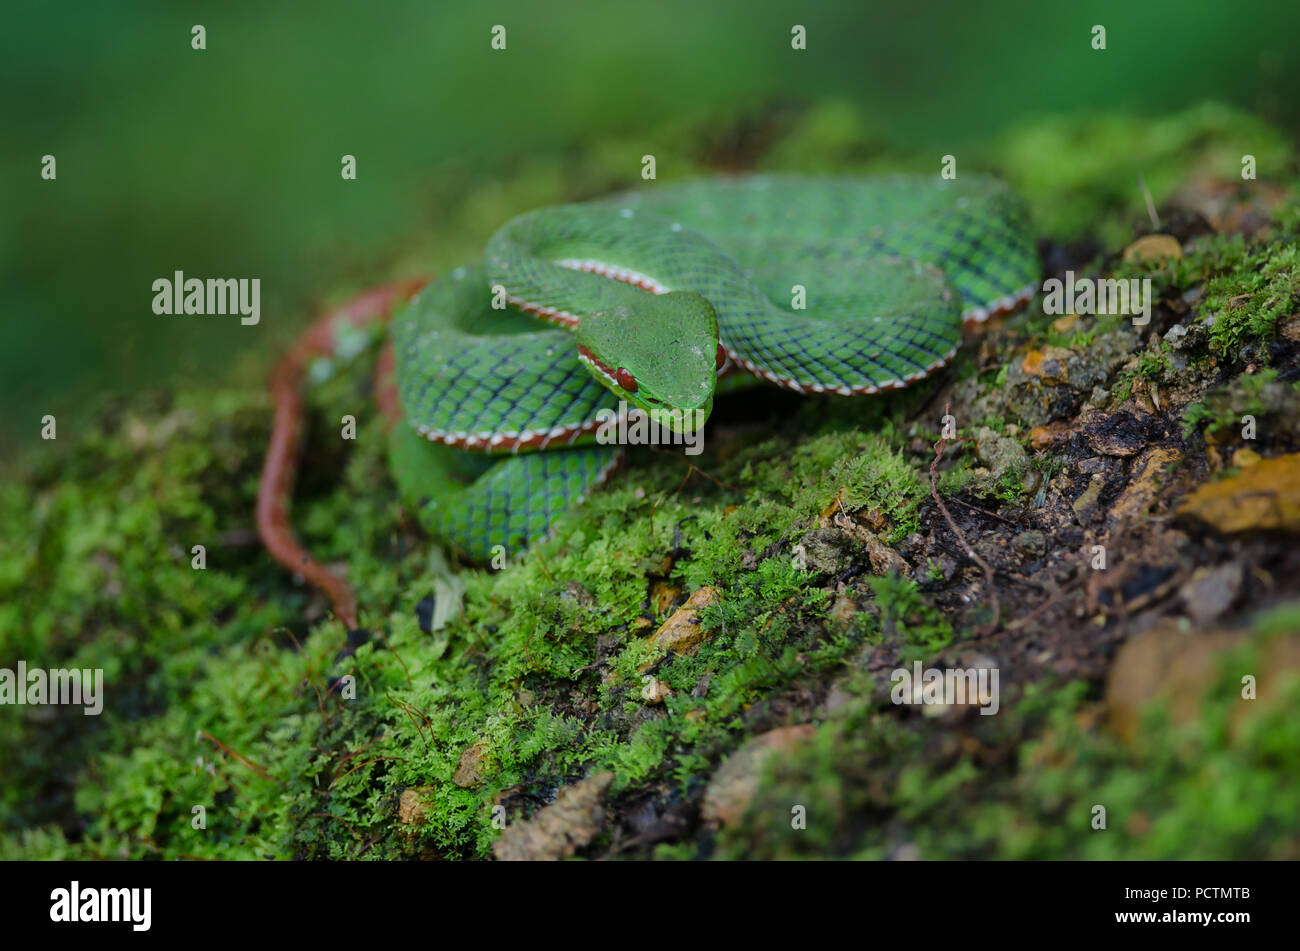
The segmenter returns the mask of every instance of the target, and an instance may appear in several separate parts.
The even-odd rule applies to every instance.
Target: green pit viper
[[[766,175],[656,185],[592,202],[547,208],[516,217],[491,236],[481,263],[453,270],[419,292],[394,319],[391,332],[398,395],[405,421],[390,432],[391,469],[402,493],[417,505],[425,528],[473,561],[486,562],[501,548],[512,553],[545,532],[555,516],[604,480],[618,459],[619,447],[594,444],[601,411],[625,407],[707,418],[720,377],[728,387],[763,381],[803,393],[855,396],[907,386],[948,363],[960,343],[962,326],[1014,308],[1031,296],[1040,268],[1023,204],[1004,184],[988,178],[822,178]]]

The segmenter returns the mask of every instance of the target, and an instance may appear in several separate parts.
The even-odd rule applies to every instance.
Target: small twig
[[[327,812],[312,813],[312,817],[317,817],[334,819],[342,823],[352,834],[358,841],[362,841],[362,838],[353,826],[341,817]]]
[[[1003,522],[1014,527],[1021,527],[1018,523],[983,508],[974,505],[957,498],[953,498],[952,501],[967,508]]]
[[[331,782],[328,788],[331,789],[353,772],[363,767],[382,760],[392,760],[405,761],[405,757],[393,756],[380,756],[357,764]]]
[[[718,486],[739,494],[744,495],[746,491],[741,488],[721,481],[689,461],[683,460],[688,469],[688,475],[695,473],[701,475]],[[676,453],[651,445],[649,448],[656,453],[673,456],[678,456]]]
[[[384,643],[386,648],[399,663],[402,667],[408,683],[408,688],[414,689],[410,676],[409,670],[401,657],[393,648],[382,626],[376,625],[375,630],[376,633]]]
[[[539,550],[535,549],[530,553],[542,574],[550,584],[555,585],[555,579],[546,562]]]
[[[1156,231],[1160,230],[1161,226],[1151,193],[1147,186],[1143,175],[1139,174],[1138,181],[1143,194],[1148,214],[1151,220],[1153,227]]]
[[[385,738],[384,733],[374,737],[367,743],[343,757],[335,764],[333,772],[336,773],[338,769],[349,760],[363,752],[376,742]],[[332,756],[332,754],[318,746],[318,750],[328,756]]]
[[[304,661],[306,669],[306,679],[317,695],[319,710],[323,719],[329,720],[325,707],[325,696],[317,683],[317,674],[314,665],[301,644],[294,635],[292,631],[285,627],[284,631],[293,643],[295,648]]]
[[[400,710],[407,715],[427,748],[430,742],[425,736],[421,725],[416,719],[416,714],[422,720],[432,736],[433,726],[431,719],[411,703],[395,698],[390,694],[386,694],[387,698]]]
[[[222,742],[205,730],[199,730],[199,736],[208,740],[230,755],[234,757],[254,771],[260,777],[284,786],[283,782],[269,773],[266,768],[239,753]]]
[[[982,569],[988,585],[989,599],[993,609],[993,616],[990,625],[979,632],[979,636],[987,636],[998,629],[1000,622],[1000,606],[993,569],[974,550],[944,504],[937,490],[938,473],[937,468],[946,447],[947,439],[941,435],[935,445],[935,456],[930,467],[930,484],[932,497],[967,556]],[[950,402],[945,404],[945,417],[950,413]]]
[[[256,647],[266,642],[258,641],[245,646],[245,652],[256,658],[264,670],[274,670],[275,674],[280,678],[286,688],[290,691],[294,688],[288,679],[280,668],[278,663],[268,664],[262,652],[256,649]]]

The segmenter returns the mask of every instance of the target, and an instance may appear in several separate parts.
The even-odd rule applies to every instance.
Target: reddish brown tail
[[[304,332],[273,370],[270,386],[274,405],[274,419],[258,491],[257,524],[259,534],[268,551],[282,566],[306,579],[329,597],[336,615],[352,630],[358,627],[356,596],[347,581],[311,557],[296,537],[289,514],[304,420],[304,401],[301,391],[302,377],[311,358],[333,353],[338,331],[346,326],[361,327],[386,321],[396,305],[408,299],[424,285],[422,278],[392,282],[367,291],[320,317]],[[386,346],[380,361],[379,405],[390,425],[401,416],[391,375],[392,349]]]

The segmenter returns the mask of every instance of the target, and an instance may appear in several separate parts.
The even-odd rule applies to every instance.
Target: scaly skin
[[[392,365],[406,423],[390,430],[390,461],[395,480],[434,534],[475,561],[488,561],[499,546],[510,553],[545,532],[553,517],[606,478],[619,458],[616,448],[593,445],[598,412],[623,402],[645,410],[710,413],[718,371],[734,371],[800,392],[853,396],[907,386],[948,363],[960,342],[961,326],[1012,309],[1030,297],[1039,267],[1021,204],[1005,186],[979,177],[944,183],[929,178],[835,179],[765,176],[655,186],[591,203],[543,209],[514,218],[489,241],[483,266],[460,268],[424,289],[394,321]],[[293,467],[285,463],[297,435],[281,396],[295,388],[277,383],[277,426],[259,500],[259,528],[276,558],[324,588],[344,622],[356,626],[355,599],[346,583],[311,561],[289,532],[286,512]],[[414,287],[411,283],[362,296],[341,312],[377,319]],[[789,307],[795,284],[805,289],[805,310]]]
[[[605,478],[614,457],[610,448],[591,446],[598,412],[624,402],[642,409],[710,413],[717,370],[725,363],[795,392],[859,395],[907,386],[949,362],[960,341],[962,321],[979,321],[1028,298],[1039,267],[1022,208],[1006,187],[989,179],[812,179],[790,176],[763,176],[656,186],[587,204],[552,207],[522,215],[502,227],[488,242],[483,267],[460,268],[428,288],[395,320],[393,330],[398,388],[410,432],[394,432],[391,459],[399,486],[420,504],[422,520],[434,534],[477,561],[487,561],[497,545],[512,552],[543,532],[553,516]],[[805,309],[789,309],[795,284],[806,289]],[[467,460],[455,449],[514,456]]]

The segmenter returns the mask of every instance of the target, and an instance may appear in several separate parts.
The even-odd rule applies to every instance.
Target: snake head
[[[582,318],[575,332],[581,361],[596,379],[628,403],[650,413],[676,431],[688,431],[702,425],[711,411],[717,371],[721,363],[717,318],[713,306],[705,297],[692,292],[676,291],[658,295],[643,294],[644,300],[592,313]]]

